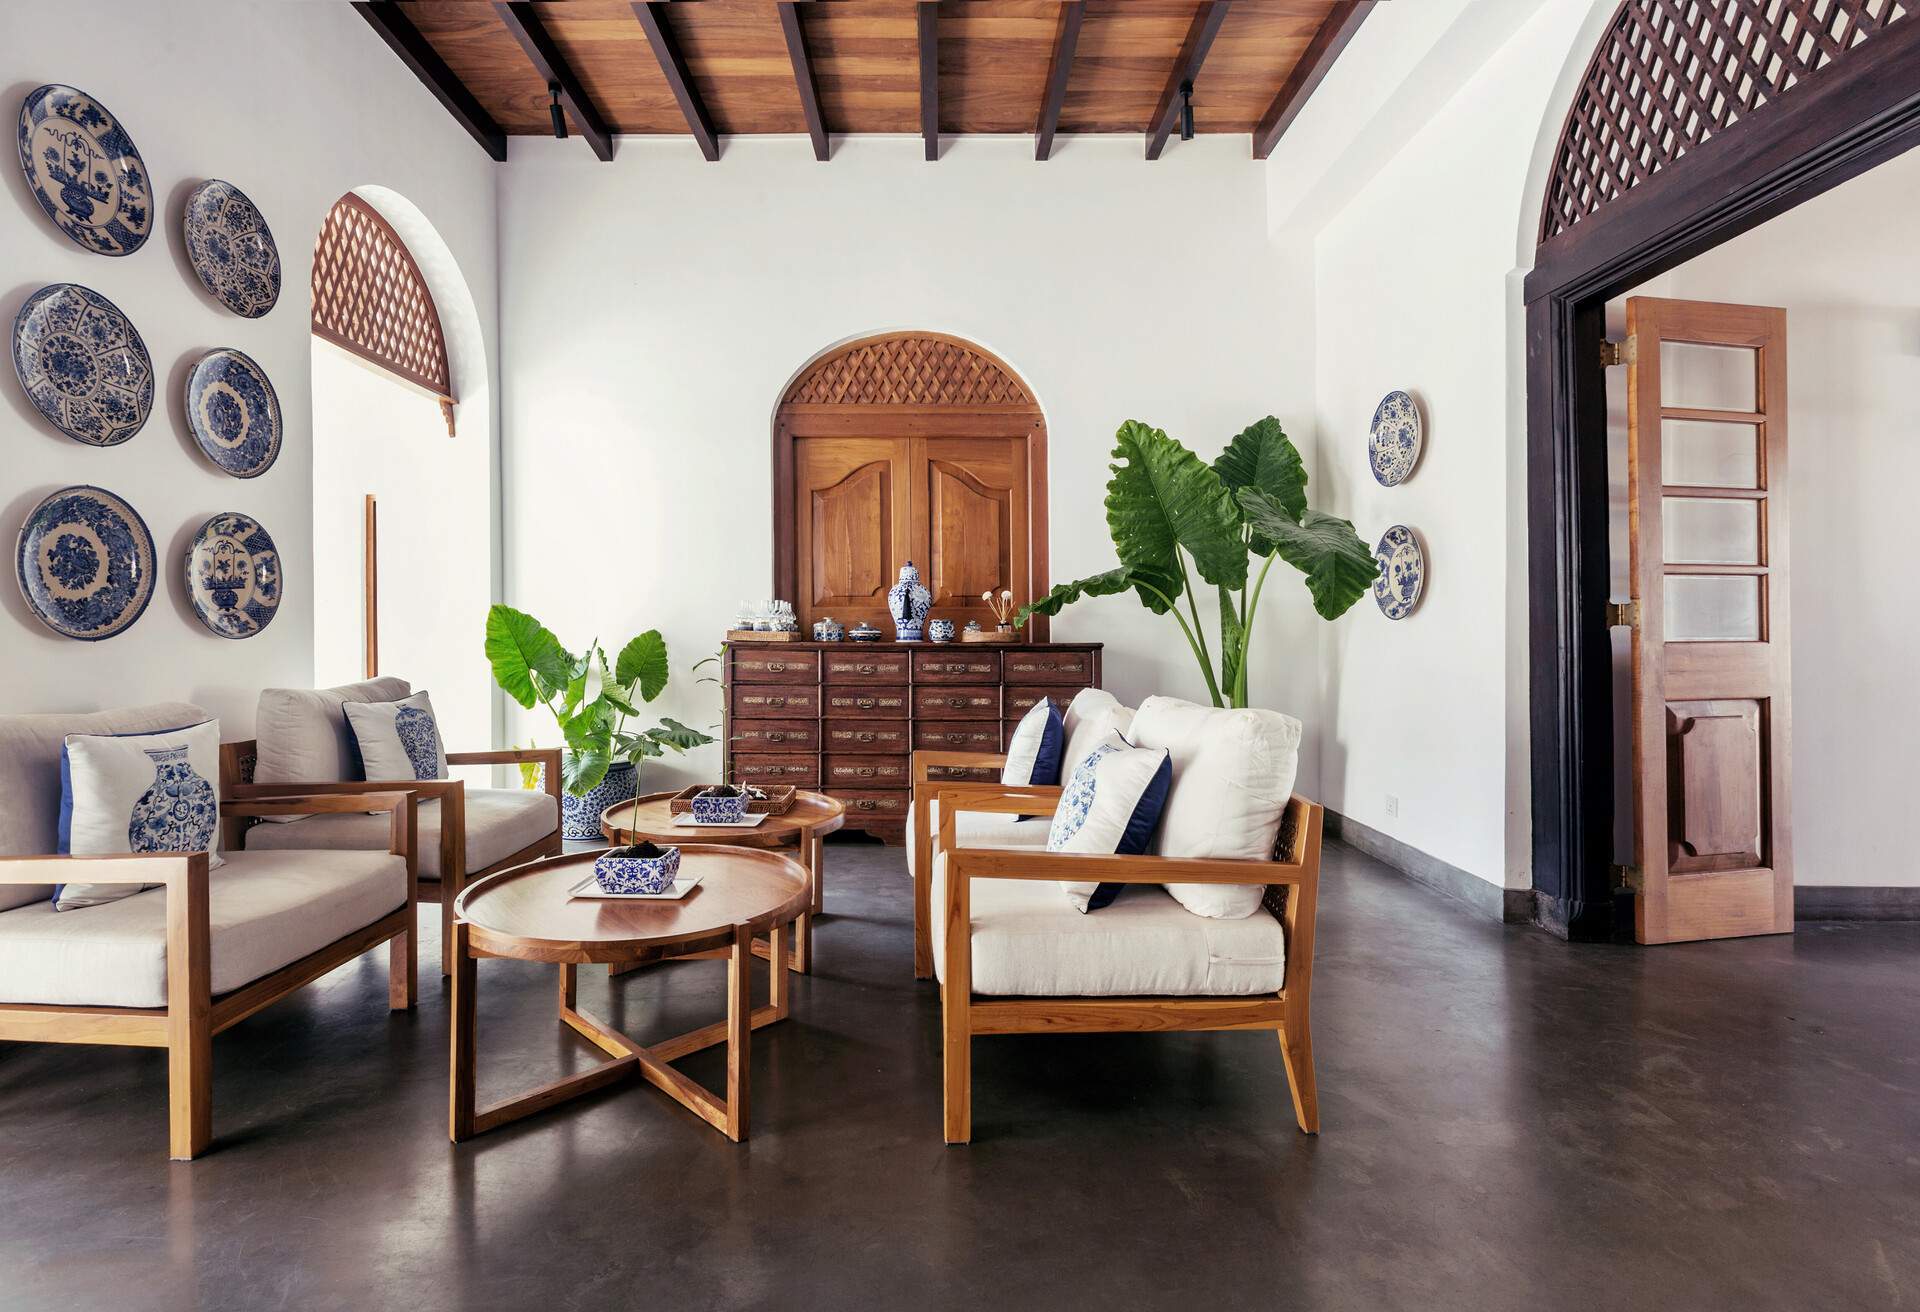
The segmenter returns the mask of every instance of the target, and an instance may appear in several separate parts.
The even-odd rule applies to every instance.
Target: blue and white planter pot
[[[579,797],[563,790],[561,836],[568,840],[594,840],[602,837],[601,817],[606,808],[637,797],[637,771],[631,763],[621,762],[613,765],[599,785]]]
[[[697,794],[691,799],[692,814],[698,823],[735,824],[742,822],[746,812],[746,798],[740,795],[724,796],[713,796]]]
[[[661,849],[646,843],[640,846],[616,847],[597,857],[594,863],[594,873],[597,884],[604,892],[622,894],[660,894],[671,888],[680,866],[681,850],[670,845]]]

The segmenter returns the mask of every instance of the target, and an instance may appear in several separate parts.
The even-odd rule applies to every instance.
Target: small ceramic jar
[[[814,623],[812,630],[812,639],[817,642],[838,642],[844,640],[845,632],[844,627],[831,617],[826,617]]]
[[[928,636],[931,641],[938,644],[952,642],[956,634],[955,624],[950,619],[934,619],[929,622],[927,629]]]

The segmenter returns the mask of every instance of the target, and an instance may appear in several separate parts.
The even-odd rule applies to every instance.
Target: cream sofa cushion
[[[1172,761],[1172,781],[1153,851],[1167,857],[1270,861],[1296,775],[1302,726],[1295,718],[1269,710],[1214,708],[1167,697],[1149,697],[1134,716],[1131,738],[1138,746],[1166,748]],[[1211,917],[1236,918],[1252,916],[1261,906],[1262,887],[1215,884],[1174,884],[1168,891],[1193,913]]]
[[[165,703],[89,713],[61,713],[0,716],[0,855],[50,855],[57,852],[62,789],[60,764],[63,741],[68,734],[127,734],[155,732],[203,722],[211,718],[207,710],[188,703]],[[50,899],[54,886],[42,885],[0,885],[0,911]]]
[[[1098,914],[1084,915],[1071,905],[1052,880],[975,879],[970,884],[973,992],[1001,996],[1075,997],[1090,996],[1204,996],[1276,993],[1284,986],[1285,938],[1281,924],[1268,913],[1229,921],[1195,915],[1155,885],[1133,886]],[[944,896],[947,856],[936,854],[932,882],[936,975],[944,982]]]
[[[1049,834],[1049,817],[1045,815],[1026,820],[1010,814],[969,812],[963,810],[955,817],[956,841],[960,846],[1003,848],[1044,848]],[[910,807],[906,827],[907,862],[909,875],[917,874],[916,809]],[[936,800],[928,805],[931,842],[937,846],[940,820],[940,806]]]
[[[215,996],[235,990],[376,921],[406,903],[407,877],[404,859],[385,852],[235,852],[209,877],[212,990]],[[0,1002],[149,1008],[166,1006],[167,890],[157,889],[107,904],[59,914],[47,901],[0,913]]]
[[[466,789],[465,798],[467,874],[484,869],[554,832],[560,822],[557,802],[543,791],[508,789]],[[323,849],[328,850],[386,850],[390,841],[390,814],[334,814],[303,817],[281,826],[257,826],[247,831],[245,842],[249,850]],[[417,808],[418,873],[422,879],[440,879],[441,802],[435,799],[421,801]]]
[[[383,677],[324,690],[267,688],[260,695],[254,727],[258,750],[253,782],[260,784],[298,782],[345,782],[365,777],[355,768],[359,757],[342,708],[345,702],[393,702],[407,697],[411,690],[405,679]]]

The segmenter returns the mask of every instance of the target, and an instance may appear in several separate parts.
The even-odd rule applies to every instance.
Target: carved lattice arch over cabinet
[[[1538,237],[1543,244],[1598,212],[1765,105],[1820,78],[1898,21],[1912,21],[1920,0],[1623,0],[1585,72],[1556,146]]]
[[[317,239],[313,258],[311,332],[438,398],[451,436],[454,398],[444,332],[429,286],[408,248],[384,218],[363,198],[348,192],[333,206]]]
[[[909,331],[858,339],[828,351],[804,367],[783,392],[774,425],[774,593],[792,600],[803,624],[829,614],[847,626],[866,619],[891,635],[884,594],[901,562],[914,559],[934,597],[934,615],[991,628],[994,620],[979,593],[1008,586],[1022,603],[1048,590],[1046,431],[1043,413],[1030,388],[1007,364],[973,343],[943,334]],[[1025,636],[1046,638],[1045,617],[1037,617]]]

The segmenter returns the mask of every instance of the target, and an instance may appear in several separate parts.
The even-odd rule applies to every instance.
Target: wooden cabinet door
[[[1628,299],[1630,544],[1638,617],[1633,633],[1636,938],[1644,944],[1793,931],[1785,313],[1777,309],[1644,298]]]
[[[991,629],[995,620],[981,593],[1011,589],[1017,601],[1030,599],[1029,483],[1024,436],[1001,438],[928,438],[913,442],[912,466],[916,476],[916,542],[924,580],[933,594],[932,613],[962,625],[971,618]]]
[[[907,440],[883,437],[806,437],[793,441],[797,617],[804,629],[815,619],[831,615],[849,629],[862,620],[892,634],[886,594],[913,550],[912,481]]]

